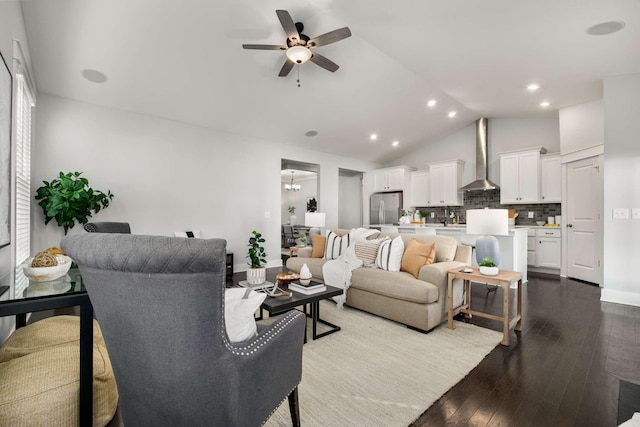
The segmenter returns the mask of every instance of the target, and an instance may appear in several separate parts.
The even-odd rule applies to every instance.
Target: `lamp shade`
[[[305,212],[305,226],[312,227],[325,227],[325,221],[326,213],[310,212]]]
[[[286,54],[287,58],[293,62],[297,64],[301,64],[307,61],[311,58],[312,54],[310,50],[306,47],[297,45],[298,46],[293,46],[287,49]]]
[[[478,235],[509,235],[508,222],[508,209],[471,209],[466,211],[467,234]]]

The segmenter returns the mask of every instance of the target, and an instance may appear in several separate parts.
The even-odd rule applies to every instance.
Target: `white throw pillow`
[[[393,271],[395,272],[400,271],[403,253],[404,253],[404,243],[401,236],[398,236],[392,240],[388,238],[383,241],[379,246],[376,261],[376,267],[388,271]]]
[[[247,288],[230,288],[225,290],[225,319],[227,335],[232,343],[244,341],[252,338],[257,335],[257,329],[254,314],[266,298],[267,294],[259,293]]]
[[[353,241],[353,237],[351,233],[349,233],[343,236],[339,236],[330,230],[327,234],[324,257],[326,259],[336,259],[342,255]]]
[[[177,237],[197,238],[200,238],[200,231],[184,231],[182,232],[174,232],[174,236]]]

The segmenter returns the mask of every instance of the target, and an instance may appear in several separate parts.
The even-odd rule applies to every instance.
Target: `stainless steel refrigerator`
[[[403,204],[403,194],[401,190],[397,192],[379,193],[375,193],[370,196],[370,224],[393,224],[398,223],[400,217]]]

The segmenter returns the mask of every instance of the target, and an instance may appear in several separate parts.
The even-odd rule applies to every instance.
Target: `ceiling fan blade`
[[[308,45],[310,47],[316,47],[325,45],[333,43],[342,40],[351,36],[351,30],[347,27],[343,27],[324,34],[316,37],[309,40]]]
[[[286,46],[282,45],[274,45],[252,44],[242,44],[243,48],[246,49],[267,50],[286,50],[287,48]]]
[[[283,65],[279,73],[279,77],[286,77],[295,65],[293,62],[287,59]]]
[[[276,10],[277,15],[283,28],[286,33],[288,38],[293,41],[298,41],[300,37],[297,29],[293,20],[288,11],[284,10]]]
[[[339,69],[339,66],[332,61],[323,56],[318,54],[314,52],[311,57],[310,61],[323,68],[331,72],[334,72]]]

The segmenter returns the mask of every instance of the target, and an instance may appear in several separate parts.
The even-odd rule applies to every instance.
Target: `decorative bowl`
[[[23,265],[23,273],[31,280],[37,282],[42,282],[54,280],[64,276],[68,273],[72,263],[72,259],[69,256],[59,255],[58,259],[64,261],[56,266],[48,267],[30,267],[34,258],[29,258]]]
[[[310,278],[306,279],[302,279],[302,278],[298,281],[304,286],[310,285],[309,284],[311,280]]]
[[[299,275],[295,273],[290,272],[288,273],[281,273],[275,276],[280,285],[287,286],[291,281],[299,279]]]
[[[545,225],[545,221],[536,221],[536,224],[539,226],[543,226]]]
[[[479,269],[480,273],[486,275],[492,275],[490,276],[496,275],[500,272],[499,271],[498,267],[492,267],[480,266]]]

